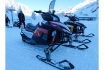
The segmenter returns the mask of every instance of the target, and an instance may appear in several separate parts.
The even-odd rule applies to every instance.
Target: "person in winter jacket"
[[[22,22],[23,24],[25,29],[25,17],[22,11],[21,10],[19,14],[18,15],[19,21],[20,25],[19,23],[19,27],[20,29]]]
[[[7,27],[9,25],[7,24],[11,22],[10,21],[7,15],[5,13],[5,22]]]

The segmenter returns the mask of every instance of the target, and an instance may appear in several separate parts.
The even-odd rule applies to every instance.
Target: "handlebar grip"
[[[42,13],[42,11],[33,11],[37,13]]]

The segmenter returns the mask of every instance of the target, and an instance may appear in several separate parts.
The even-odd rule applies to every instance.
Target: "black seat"
[[[26,29],[27,31],[34,32],[34,31],[36,27],[36,26],[31,23],[28,23],[26,27]]]

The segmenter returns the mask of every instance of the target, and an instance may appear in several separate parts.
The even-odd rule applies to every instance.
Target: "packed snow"
[[[45,57],[45,55],[43,51],[47,46],[41,45],[31,45],[24,42],[22,40],[20,33],[21,29],[20,29],[17,27],[7,28],[6,26],[6,69],[9,70],[57,70],[57,69],[49,65],[42,62],[36,58],[36,55],[40,55]],[[85,34],[94,33],[95,35],[95,36],[91,38],[87,38],[90,39],[92,42],[88,44],[87,44],[89,48],[85,50],[80,50],[72,48],[68,48],[68,47],[61,46],[51,54],[51,58],[56,61],[58,62],[59,61],[66,59],[70,61],[75,67],[75,69],[73,70],[98,70],[98,22],[97,20],[95,21],[79,21],[81,22],[87,26],[87,28],[85,32]],[[79,40],[87,39],[85,37],[80,37]],[[78,45],[80,43],[73,43],[74,45]]]

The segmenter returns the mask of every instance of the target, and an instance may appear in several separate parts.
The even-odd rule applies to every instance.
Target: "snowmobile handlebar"
[[[45,12],[39,11],[35,11],[33,12],[45,14],[50,14],[51,15],[53,13],[49,12]]]
[[[40,13],[44,13],[41,11],[35,11],[33,12]]]
[[[44,14],[48,12],[36,11],[35,11],[33,12],[39,13],[43,13]]]
[[[75,16],[65,16],[68,17],[70,20],[75,21],[79,21],[79,18]]]

